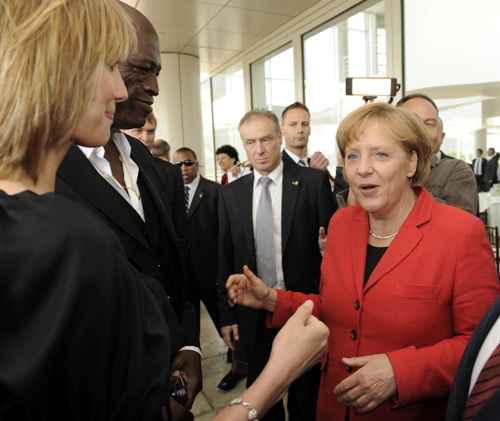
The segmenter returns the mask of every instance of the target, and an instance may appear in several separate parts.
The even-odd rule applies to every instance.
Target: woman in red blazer
[[[239,159],[237,150],[233,146],[229,145],[223,145],[216,150],[217,160],[219,166],[224,173],[221,179],[221,184],[224,185],[228,184],[228,177],[227,173],[229,169],[233,167],[238,163]]]
[[[329,347],[323,361],[323,372],[316,419],[324,421],[362,418],[368,420],[444,420],[447,399],[460,358],[473,331],[500,291],[492,250],[487,240],[484,227],[479,219],[462,210],[438,203],[419,185],[428,176],[431,151],[430,139],[423,123],[409,111],[378,102],[364,106],[350,114],[340,125],[337,134],[337,142],[345,161],[345,173],[358,204],[338,211],[331,220],[328,233],[329,238],[323,261],[320,294],[316,296],[269,289],[245,267],[246,276],[236,275],[227,280],[232,303],[263,308],[274,314],[269,317],[269,326],[280,327],[306,299],[312,299],[315,304],[314,313],[330,328]]]

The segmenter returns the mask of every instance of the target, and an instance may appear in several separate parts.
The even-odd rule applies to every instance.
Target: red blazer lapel
[[[353,270],[355,287],[359,297],[362,297],[362,293],[363,289],[366,261],[367,246],[368,240],[369,226],[368,213],[360,207],[359,213],[355,217],[355,222],[351,228],[351,247]]]
[[[420,242],[422,235],[418,227],[430,220],[434,200],[426,190],[421,187],[413,189],[418,198],[417,202],[386,252],[372,273],[366,285],[365,290],[369,289],[407,257]],[[366,258],[366,249],[365,251],[365,260]]]

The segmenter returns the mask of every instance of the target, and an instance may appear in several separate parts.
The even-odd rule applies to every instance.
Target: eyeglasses
[[[181,161],[175,162],[175,165],[182,167],[182,165],[189,167],[197,163],[197,161],[193,160],[186,160],[182,162]]]

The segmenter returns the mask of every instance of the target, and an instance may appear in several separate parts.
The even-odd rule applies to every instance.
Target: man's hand
[[[329,164],[328,160],[321,152],[317,151],[311,156],[310,167],[316,169],[323,171],[326,171]]]
[[[377,354],[368,356],[353,358],[342,358],[343,364],[353,367],[363,367],[337,385],[334,390],[335,394],[340,395],[337,400],[349,406],[358,408],[358,412],[368,412],[374,409],[397,393],[397,386],[394,371],[389,358],[386,354]]]
[[[318,244],[321,252],[323,254],[326,248],[327,241],[327,237],[326,232],[324,227],[320,227],[319,232]]]
[[[234,341],[240,340],[239,339],[239,337],[238,324],[233,324],[235,325],[225,326],[221,328],[221,332],[223,336],[223,339],[225,343],[228,347],[234,351],[235,349],[235,345],[233,341],[231,339],[231,333],[233,333]]]
[[[197,352],[188,350],[179,351],[172,362],[171,372],[171,376],[182,375],[185,379],[187,383],[188,399],[186,406],[187,409],[191,409],[196,395],[201,391],[202,387],[201,357]]]
[[[242,172],[242,166],[240,162],[238,161],[233,167],[229,168],[227,172],[232,174],[234,178],[238,178],[240,173]]]
[[[231,275],[226,283],[226,288],[228,292],[228,301],[230,306],[233,307],[237,304],[258,309],[263,309],[270,312],[273,312],[276,301],[276,291],[270,288],[249,269],[246,264],[243,268],[243,274],[235,275]]]

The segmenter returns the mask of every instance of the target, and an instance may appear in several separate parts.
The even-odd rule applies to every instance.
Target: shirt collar
[[[280,160],[279,164],[267,177],[271,178],[271,179],[277,186],[281,183],[283,175],[283,162]],[[258,183],[260,179],[260,178],[265,177],[261,174],[256,170],[254,170],[254,188]]]
[[[187,186],[193,191],[197,191],[196,190],[199,184],[200,179],[200,175],[199,172],[197,176],[191,183],[184,185]]]
[[[131,147],[124,134],[120,130],[112,133],[111,139],[117,147],[120,153],[130,159],[131,153]],[[84,154],[88,159],[93,155],[94,155],[100,158],[104,158],[105,151],[103,146],[95,147],[86,147],[78,145],[79,148]]]
[[[298,161],[302,159],[306,165],[307,163],[307,155],[303,158],[301,158],[287,149],[285,147],[284,151],[294,160],[297,165],[298,163]]]

